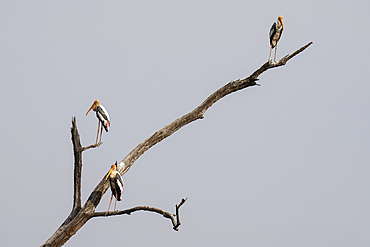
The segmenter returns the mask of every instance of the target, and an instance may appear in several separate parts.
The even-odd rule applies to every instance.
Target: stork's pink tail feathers
[[[106,131],[107,133],[110,127],[110,122],[108,121],[104,121],[104,128]]]

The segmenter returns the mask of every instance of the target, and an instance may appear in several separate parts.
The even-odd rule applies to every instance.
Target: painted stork
[[[108,212],[109,212],[110,207],[113,196],[114,195],[116,199],[115,204],[114,211],[116,211],[116,206],[117,200],[120,201],[121,201],[121,196],[123,193],[123,189],[124,183],[121,176],[117,170],[116,169],[117,161],[116,164],[111,166],[111,168],[106,177],[106,181],[107,180],[109,176],[110,186],[112,193],[108,209],[107,213]]]
[[[104,126],[105,131],[108,132],[110,125],[110,120],[109,115],[106,109],[101,105],[100,104],[99,100],[95,100],[91,107],[90,108],[87,112],[86,115],[92,110],[96,112],[96,115],[98,119],[98,127],[96,140],[96,144],[98,143],[99,129],[100,131],[100,141],[101,143],[102,131]],[[100,126],[101,124],[101,128]]]
[[[274,22],[271,28],[269,33],[270,43],[270,51],[269,62],[271,58],[271,53],[273,48],[275,48],[275,52],[274,61],[276,61],[276,59],[277,45],[280,38],[284,29],[283,24],[283,17],[281,16],[279,16],[276,22]]]

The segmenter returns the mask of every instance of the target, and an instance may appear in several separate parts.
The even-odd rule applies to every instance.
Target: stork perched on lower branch
[[[114,195],[116,199],[115,204],[114,211],[116,211],[116,206],[117,200],[120,201],[121,201],[121,196],[123,193],[123,189],[124,183],[121,176],[117,170],[116,169],[117,161],[114,166],[113,164],[111,167],[111,168],[106,177],[106,181],[107,180],[109,176],[110,186],[112,193],[109,205],[107,212],[109,212],[110,207],[113,196]]]

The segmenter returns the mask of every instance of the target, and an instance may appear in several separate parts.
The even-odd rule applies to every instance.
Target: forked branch
[[[62,225],[64,225],[70,222],[77,214],[81,209],[81,184],[82,164],[82,152],[88,149],[93,148],[99,147],[102,143],[99,143],[91,145],[86,147],[82,147],[78,130],[77,128],[76,119],[75,117],[72,118],[71,137],[73,146],[74,158],[74,196],[72,210],[70,214],[67,218],[63,223]]]

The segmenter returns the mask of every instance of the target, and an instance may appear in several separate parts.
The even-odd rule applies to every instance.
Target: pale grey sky
[[[70,213],[73,196],[73,161],[70,129],[72,116],[76,116],[83,146],[95,143],[97,123],[94,114],[84,116],[94,100],[99,99],[111,115],[111,131],[103,134],[103,145],[98,149],[86,151],[83,156],[82,197],[84,202],[113,162],[122,160],[135,146],[160,128],[193,109],[213,92],[231,80],[247,77],[267,60],[269,54],[268,33],[273,22],[282,14],[285,29],[279,44],[278,54],[279,58],[312,41],[313,45],[283,67],[267,71],[260,78],[261,87],[249,88],[226,97],[209,109],[204,118],[185,127],[144,154],[124,177],[126,193],[116,207],[123,209],[138,205],[151,205],[173,212],[175,204],[185,197],[189,198],[181,210],[181,226],[179,232],[173,232],[170,221],[156,214],[142,212],[126,216],[90,220],[65,246],[218,246],[290,247],[368,246],[370,242],[370,169],[369,56],[370,3],[366,1],[213,1],[183,1],[2,1],[0,11],[0,63],[2,111],[0,148],[2,157],[0,246],[39,246],[49,238]],[[106,211],[111,192],[104,195],[98,210]]]

